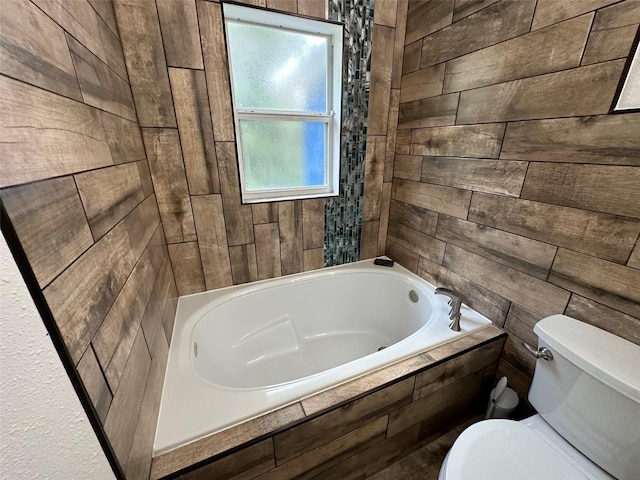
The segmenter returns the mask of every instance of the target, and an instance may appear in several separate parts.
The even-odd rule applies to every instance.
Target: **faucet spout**
[[[443,287],[439,287],[435,289],[435,294],[440,294],[449,297],[449,301],[448,303],[451,307],[449,314],[451,322],[449,326],[453,331],[460,331],[460,319],[461,315],[460,311],[462,302],[461,296],[457,294],[451,289]]]

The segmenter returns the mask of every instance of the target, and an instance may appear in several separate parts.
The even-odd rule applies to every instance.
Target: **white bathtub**
[[[435,287],[397,264],[392,268],[373,265],[371,260],[211,291],[180,298],[169,356],[154,446],[154,456],[241,422],[261,415],[369,372],[490,325],[491,321],[463,305],[460,332],[449,330],[447,297],[433,294]]]

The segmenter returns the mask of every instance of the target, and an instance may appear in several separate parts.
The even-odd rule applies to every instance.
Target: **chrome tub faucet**
[[[449,313],[451,322],[449,328],[455,331],[460,331],[460,319],[461,315],[460,311],[462,302],[462,298],[451,289],[442,287],[437,287],[434,294],[439,294],[447,296],[450,299],[448,303],[451,307],[451,311]]]

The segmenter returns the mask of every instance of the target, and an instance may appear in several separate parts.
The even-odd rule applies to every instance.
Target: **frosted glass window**
[[[225,3],[223,7],[226,31],[242,197],[244,203],[338,195],[342,78],[342,46],[343,28],[339,24],[313,20],[266,10]]]

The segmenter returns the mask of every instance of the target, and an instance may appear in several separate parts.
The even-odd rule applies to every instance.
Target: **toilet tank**
[[[634,344],[605,331],[564,315],[553,315],[539,321],[533,328],[539,339],[538,346],[550,348],[554,357],[549,362],[538,358],[528,399],[540,415],[561,435],[592,461],[620,480],[637,480],[640,476],[640,346]]]

